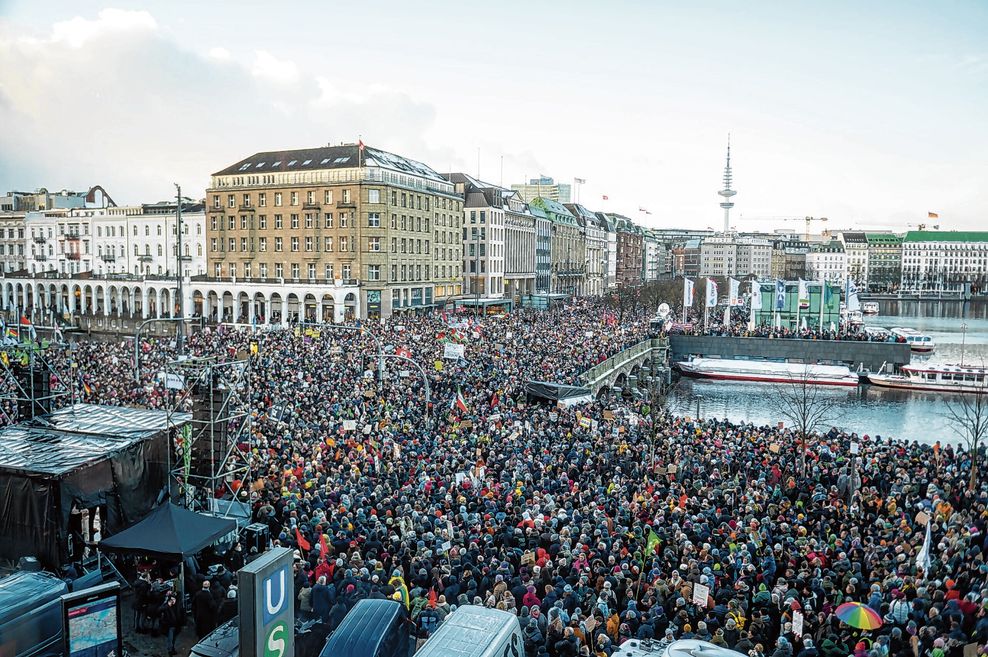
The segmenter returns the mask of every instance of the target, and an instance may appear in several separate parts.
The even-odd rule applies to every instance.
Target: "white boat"
[[[928,366],[908,365],[901,368],[901,374],[867,374],[867,381],[877,386],[910,390],[967,393],[988,393],[988,368],[953,365],[932,365]]]
[[[677,366],[684,375],[697,378],[774,383],[805,383],[813,385],[853,386],[859,385],[859,377],[846,366],[726,359],[708,358],[695,358],[690,361],[678,362]]]
[[[865,326],[863,329],[864,333],[868,336],[870,340],[877,341],[886,341],[890,338],[891,334],[889,330],[881,327]]]
[[[934,351],[935,347],[935,341],[929,336],[921,333],[911,328],[893,328],[889,330],[897,342],[904,342],[908,344],[912,352],[919,353],[930,353]]]
[[[878,315],[880,311],[880,307],[878,303],[879,302],[870,301],[861,303],[861,312],[865,315]]]

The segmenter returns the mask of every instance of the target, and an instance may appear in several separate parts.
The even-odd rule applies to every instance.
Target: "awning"
[[[176,558],[194,555],[224,536],[236,530],[237,526],[234,520],[214,517],[187,510],[166,502],[155,509],[145,518],[136,524],[101,541],[99,546],[105,550],[134,552]]]

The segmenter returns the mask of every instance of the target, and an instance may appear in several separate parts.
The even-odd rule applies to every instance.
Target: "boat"
[[[869,373],[866,378],[869,383],[877,386],[910,390],[965,393],[988,393],[988,368],[956,365],[935,365],[921,366],[907,365],[902,367],[900,374]]]
[[[908,344],[912,352],[917,353],[930,353],[934,351],[935,347],[935,343],[932,337],[921,333],[911,328],[891,328],[890,332],[897,342],[903,342]]]
[[[861,312],[865,315],[878,315],[880,311],[880,307],[878,302],[869,301],[861,303]]]
[[[889,330],[881,327],[865,326],[862,331],[868,336],[869,340],[876,341],[889,341],[891,337],[891,334]]]
[[[732,359],[704,358],[700,357],[687,361],[683,361],[676,364],[683,375],[696,378],[758,382],[767,383],[805,383],[813,385],[852,386],[859,385],[859,377],[846,366]]]

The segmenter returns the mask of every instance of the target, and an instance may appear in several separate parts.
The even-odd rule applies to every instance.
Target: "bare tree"
[[[770,401],[770,405],[776,416],[788,422],[798,437],[801,448],[800,457],[803,470],[805,472],[807,447],[810,436],[815,432],[832,423],[827,421],[833,417],[837,405],[837,398],[823,390],[824,386],[809,383],[812,372],[812,366],[806,363],[801,371],[791,373],[788,381],[775,386],[775,392]]]
[[[964,394],[956,401],[946,401],[944,416],[962,438],[966,446],[971,462],[971,469],[969,483],[969,488],[972,492],[977,485],[978,477],[978,462],[984,439],[988,436],[988,373],[986,373],[974,392]]]

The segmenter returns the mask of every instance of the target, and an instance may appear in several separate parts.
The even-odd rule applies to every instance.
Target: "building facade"
[[[530,203],[537,198],[542,198],[564,204],[571,203],[571,186],[568,184],[556,183],[552,177],[540,176],[542,177],[530,179],[527,184],[511,184],[511,189],[519,193],[524,201]]]
[[[21,271],[27,269],[27,262],[25,254],[30,252],[26,250],[25,233],[25,212],[15,211],[0,212],[0,268],[5,272]]]
[[[856,283],[857,289],[862,290],[869,290],[869,272],[868,241],[865,233],[860,231],[845,231],[840,233],[838,238],[843,244],[846,257],[848,277]]]
[[[877,293],[890,292],[896,291],[901,283],[902,273],[902,237],[891,233],[865,233],[868,247],[868,291]]]
[[[529,204],[540,208],[546,215],[551,223],[550,262],[550,292],[554,294],[563,294],[580,296],[584,294],[586,279],[586,242],[577,218],[562,204],[545,198],[537,198]]]
[[[364,145],[347,144],[300,150],[257,153],[215,173],[206,194],[207,275],[239,281],[270,280],[319,283],[321,296],[349,295],[351,288],[359,288],[359,302],[348,307],[347,314],[366,318],[387,317],[397,311],[441,305],[461,298],[463,283],[463,202],[450,182],[424,163]],[[303,309],[306,317],[313,316],[314,302]],[[269,309],[259,308],[259,315],[266,318]]]
[[[843,285],[847,277],[847,263],[846,256],[842,242],[837,239],[833,239],[828,242],[813,243],[805,257],[806,278],[813,281],[825,280],[832,284]]]
[[[988,232],[968,231],[908,231],[902,241],[902,267],[900,292],[919,294],[925,293],[950,294],[982,293],[988,286]]]
[[[505,196],[505,296],[517,300],[521,297],[535,294],[536,288],[536,219],[518,193],[511,192]]]
[[[644,244],[643,233],[630,219],[622,215],[608,214],[608,218],[613,222],[616,233],[616,260],[615,269],[616,287],[636,287],[642,284]]]

